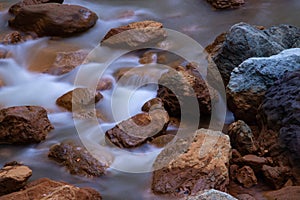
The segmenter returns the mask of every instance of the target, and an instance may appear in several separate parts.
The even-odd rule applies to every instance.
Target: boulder
[[[32,171],[29,167],[22,165],[16,164],[18,165],[6,165],[1,169],[0,170],[0,196],[13,192],[17,191],[24,187],[25,186],[27,181],[31,176],[32,175]]]
[[[101,42],[102,45],[118,47],[124,48],[133,47],[131,48],[139,47],[144,45],[148,45],[157,43],[161,41],[166,38],[166,32],[163,28],[163,24],[159,22],[153,21],[141,21],[137,22],[134,22],[127,25],[111,29],[104,37]]]
[[[236,176],[236,180],[246,188],[250,188],[255,185],[257,184],[257,179],[254,172],[252,168],[248,166],[243,166],[243,167],[237,170]]]
[[[201,191],[208,189],[216,189],[222,191],[226,191],[226,188],[229,182],[229,178],[228,167],[231,149],[229,137],[218,131],[214,131],[205,129],[201,129],[192,134],[187,134],[182,138],[176,138],[175,142],[165,148],[158,156],[153,166],[154,170],[152,180],[152,191],[157,194],[169,194],[175,196],[194,195]]]
[[[162,148],[166,146],[167,144],[173,140],[175,136],[172,134],[164,134],[166,135],[162,135],[157,137],[152,140],[151,141],[150,143],[156,147],[158,148]]]
[[[90,10],[81,6],[77,5],[62,4],[50,3],[45,4],[29,5],[20,8],[15,17],[9,20],[9,26],[25,32],[32,32],[36,34],[40,37],[45,36],[52,36],[65,37],[72,36],[79,33],[86,31],[95,25],[98,18],[96,14]]]
[[[291,172],[289,167],[273,167],[266,165],[265,164],[262,168],[262,172],[264,176],[264,178],[270,185],[276,189],[279,189],[283,187],[290,177],[291,176]]]
[[[244,4],[246,2],[243,0],[207,0],[207,2],[211,4],[214,8],[219,9],[235,8],[239,7],[239,6]]]
[[[266,57],[277,54],[285,49],[292,48],[296,48],[295,44],[299,39],[300,29],[296,27],[289,25],[281,25],[272,27],[261,31],[259,27],[255,27],[245,23],[238,23],[231,27],[221,48],[216,53],[211,55],[213,60],[217,66],[222,76],[225,85],[227,85],[229,81],[232,70],[237,67],[245,60],[252,57]]]
[[[15,15],[18,14],[18,13],[22,7],[29,5],[33,5],[47,3],[63,3],[64,0],[21,0],[21,1],[13,5],[9,8],[9,12]]]
[[[95,158],[86,150],[82,147],[71,144],[63,143],[59,144],[57,144],[52,146],[49,151],[48,156],[50,158],[54,160],[62,165],[67,167],[71,174],[80,175],[91,177],[98,177],[104,174],[109,165],[109,162],[104,160],[104,159],[100,161]]]
[[[250,127],[243,121],[239,120],[235,122],[231,123],[228,129],[228,134],[230,137],[232,147],[235,148],[243,155],[255,153],[257,150],[257,148],[254,139],[255,139]]]
[[[42,178],[34,181],[27,185],[24,190],[6,195],[0,197],[0,200],[16,200],[14,199],[23,200],[30,200],[35,199],[52,200],[56,199],[63,200],[77,199],[94,200],[102,200],[101,196],[98,192],[93,189],[89,188],[81,188],[65,183],[51,180],[46,178]]]
[[[231,195],[224,192],[218,191],[219,190],[210,189],[212,190],[207,190],[198,194],[194,196],[190,196],[184,199],[187,200],[238,200],[232,196]]]
[[[38,106],[14,106],[16,107],[11,107],[0,110],[0,144],[11,144],[16,143],[20,144],[29,143],[35,143],[40,142],[45,139],[47,135],[53,128],[49,120],[47,115],[47,111],[43,108]]]
[[[300,48],[296,48],[283,51],[276,55],[266,58],[252,58],[248,59],[241,64],[232,71],[229,83],[227,87],[228,104],[229,108],[234,114],[237,119],[241,119],[247,122],[252,124],[256,122],[257,109],[261,103],[268,88],[272,86],[274,82],[282,78],[283,74],[288,71],[292,71],[300,69]]]
[[[287,186],[289,187],[285,187],[279,190],[265,192],[264,195],[268,200],[298,200],[300,195],[300,186]]]
[[[32,39],[34,38],[30,35],[26,35],[19,33],[21,32],[15,31],[9,31],[11,32],[1,34],[0,37],[0,44],[9,45],[16,44],[27,41],[28,40]]]

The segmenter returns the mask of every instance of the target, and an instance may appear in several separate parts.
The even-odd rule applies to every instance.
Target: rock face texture
[[[163,28],[163,26],[161,23],[154,21],[142,21],[138,22],[134,22],[127,25],[111,29],[104,37],[101,42],[102,45],[112,46],[119,47],[138,47],[144,45],[150,44],[154,44],[162,40],[166,37],[166,32]]]
[[[15,15],[18,14],[18,13],[22,7],[29,5],[43,4],[46,3],[63,3],[64,0],[23,0],[19,2],[10,7],[9,12]]]
[[[96,14],[90,10],[86,8],[76,5],[61,4],[51,3],[46,4],[28,5],[20,8],[15,17],[9,20],[9,25],[12,27],[25,32],[32,32],[36,34],[41,37],[44,36],[54,36],[65,37],[74,35],[85,31],[89,29],[94,26],[98,18]]]
[[[207,190],[203,192],[199,192],[201,193],[194,196],[190,196],[184,199],[187,200],[237,200],[237,199],[228,194],[217,190],[211,189],[212,190]]]
[[[298,200],[300,195],[300,186],[287,186],[289,187],[285,187],[279,190],[266,192],[264,195],[268,200]]]
[[[82,175],[92,177],[96,177],[100,176],[104,174],[109,165],[108,162],[101,162],[96,159],[87,151],[82,147],[79,147],[71,144],[61,143],[63,144],[58,144],[51,147],[49,151],[48,157],[60,163],[68,168],[71,174]]]
[[[228,84],[230,77],[231,71],[245,60],[252,57],[268,57],[277,54],[285,49],[294,48],[298,47],[299,41],[300,29],[296,27],[289,25],[283,25],[271,27],[269,29],[261,30],[248,24],[244,23],[238,23],[231,27],[221,48],[215,53],[211,55],[213,60],[216,64],[221,74],[226,86]]]
[[[279,189],[283,187],[290,177],[290,169],[287,167],[273,167],[265,165],[262,167],[262,171],[265,179],[270,185],[276,189]]]
[[[191,134],[189,138],[183,138],[179,139],[173,144],[164,149],[158,156],[153,167],[156,170],[153,172],[152,185],[152,189],[155,194],[170,194],[176,196],[181,196],[185,194],[194,195],[201,191],[212,188],[223,191],[226,191],[226,187],[229,182],[229,175],[227,166],[229,162],[231,148],[230,144],[229,137],[220,132],[205,129],[201,129],[196,131],[194,139]]]
[[[0,196],[0,200],[30,200],[34,199],[49,200],[59,199],[60,200],[81,199],[90,200],[102,200],[101,196],[98,192],[93,189],[89,188],[80,188],[61,182],[54,181],[49,179],[43,178],[32,182],[26,186],[24,190],[6,195]]]
[[[300,160],[300,100],[299,102],[300,95],[300,70],[297,71],[286,73],[283,78],[275,82],[274,85],[269,88],[265,95],[265,98],[259,109],[259,113],[258,117],[260,121],[264,126],[264,129],[270,129],[272,134],[276,138],[278,136],[284,148],[289,150],[291,156],[295,159]],[[260,138],[268,137],[268,132],[262,131]]]
[[[22,43],[20,42],[24,42],[30,39],[33,39],[33,37],[29,35],[25,35],[20,33],[21,32],[15,31],[10,31],[12,32],[5,33],[0,35],[0,44],[8,45]]]
[[[238,182],[242,184],[245,188],[249,188],[257,184],[257,179],[252,168],[248,166],[245,166],[237,170],[236,178]]]
[[[214,8],[219,9],[235,8],[245,3],[244,0],[207,0],[207,2],[211,4]]]
[[[268,88],[274,84],[274,82],[281,78],[285,72],[300,69],[300,48],[291,49],[285,50],[278,54],[267,58],[252,58],[248,59],[241,64],[232,71],[229,83],[227,87],[228,105],[230,110],[234,112],[235,116],[239,119],[245,120],[246,122],[251,123],[255,122],[256,120],[257,109],[261,103]]]
[[[11,166],[7,165],[0,169],[0,196],[6,194],[17,191],[25,186],[27,181],[30,177],[32,174],[32,170],[27,167],[28,166],[19,165]],[[1,196],[0,198],[1,200]]]
[[[43,108],[38,106],[18,106],[14,107],[11,107],[0,110],[0,144],[6,143],[7,144],[20,143],[18,144],[25,143],[33,143],[40,142],[45,139],[49,131],[53,130],[53,127],[50,122],[47,115],[47,111]]]

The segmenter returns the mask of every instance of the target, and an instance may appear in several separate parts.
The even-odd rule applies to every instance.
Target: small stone
[[[257,179],[252,168],[248,166],[245,166],[237,170],[236,180],[246,188],[250,188],[255,185],[257,184]]]

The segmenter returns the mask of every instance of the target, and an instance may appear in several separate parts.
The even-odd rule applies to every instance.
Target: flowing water
[[[0,60],[0,78],[5,83],[5,87],[0,88],[0,108],[19,105],[41,105],[49,111],[49,118],[55,128],[43,143],[30,145],[0,145],[0,166],[7,162],[15,160],[30,166],[34,171],[31,180],[43,177],[48,177],[57,180],[63,180],[81,187],[85,186],[94,188],[100,192],[105,199],[128,199],[132,200],[149,199],[159,199],[150,192],[151,178],[151,173],[128,173],[128,171],[137,172],[141,169],[145,171],[149,170],[159,150],[151,146],[145,147],[153,153],[149,155],[143,154],[143,150],[136,155],[129,154],[125,152],[113,150],[108,147],[102,151],[109,150],[114,156],[112,167],[105,176],[92,179],[70,175],[66,170],[47,158],[47,154],[50,146],[63,141],[88,142],[92,145],[104,142],[104,137],[98,131],[99,127],[104,131],[116,125],[113,119],[120,121],[140,112],[140,109],[144,102],[154,97],[156,89],[153,85],[143,87],[133,92],[131,88],[122,85],[116,90],[102,91],[104,98],[96,107],[102,112],[106,119],[100,122],[100,126],[90,124],[83,120],[74,122],[72,114],[61,110],[56,106],[55,101],[58,97],[75,87],[74,82],[78,68],[63,76],[54,76],[38,73],[48,68],[53,62],[57,52],[85,49],[91,50],[96,47],[109,29],[135,21],[150,19],[162,22],[166,28],[172,29],[186,34],[196,40],[204,47],[213,41],[216,36],[234,24],[243,21],[251,24],[269,26],[284,23],[300,26],[299,16],[300,0],[250,0],[243,6],[237,10],[215,11],[204,0],[166,0],[162,1],[154,0],[150,1],[108,0],[97,1],[93,0],[88,1],[80,0],[65,0],[65,3],[78,4],[89,8],[98,14],[99,19],[95,27],[83,34],[78,36],[64,39],[54,38],[43,38],[16,45],[0,46],[2,48],[9,50],[13,58]],[[105,73],[105,77],[112,77],[113,72],[123,67],[139,66],[137,54],[128,54],[114,62]],[[6,22],[10,17],[6,10],[17,1],[0,1],[0,34],[10,30]],[[128,85],[135,85],[150,79],[153,74],[159,76],[156,70],[146,76],[145,80],[136,77],[128,80]],[[85,75],[87,79],[93,74],[87,70]],[[121,171],[113,168],[121,169],[113,166],[122,166]],[[233,120],[227,117],[228,122]],[[79,128],[81,134],[77,134]]]

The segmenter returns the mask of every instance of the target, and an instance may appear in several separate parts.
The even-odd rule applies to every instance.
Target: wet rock
[[[231,124],[228,129],[228,134],[230,137],[232,147],[235,148],[243,155],[247,154],[251,154],[257,151],[257,148],[254,140],[254,136],[250,128],[244,121],[238,120],[238,121]]]
[[[15,17],[9,20],[9,25],[12,27],[25,32],[33,32],[40,37],[45,36],[54,36],[65,37],[72,36],[78,33],[86,31],[95,25],[98,18],[96,14],[88,9],[81,6],[65,4],[48,3],[46,4],[28,5],[20,8]]]
[[[155,194],[168,194],[176,196],[182,196],[185,194],[194,195],[201,191],[208,189],[216,189],[221,191],[225,191],[229,181],[228,167],[231,148],[230,145],[229,137],[218,131],[214,131],[205,129],[201,129],[192,134],[186,134],[184,138],[178,138],[174,143],[163,150],[158,156],[153,166],[154,169],[152,181],[152,189]]]
[[[248,194],[240,194],[236,196],[239,200],[256,200],[254,197]]]
[[[49,152],[48,157],[54,160],[62,165],[67,167],[71,174],[87,176],[92,177],[98,177],[104,174],[106,170],[109,166],[109,161],[106,161],[104,157],[102,161],[98,160],[92,156],[89,152],[82,147],[76,146],[72,144],[62,143],[60,144],[54,145],[50,148]]]
[[[101,93],[93,91],[92,89],[84,88],[77,88],[75,89],[70,91],[60,97],[56,100],[56,104],[66,109],[71,112],[75,112],[88,109],[92,107],[93,107],[93,105],[100,101],[103,97]]]
[[[110,90],[113,86],[113,80],[110,78],[101,78],[98,83],[96,89],[102,91],[106,90]]]
[[[61,52],[57,53],[55,60],[51,68],[45,72],[53,75],[61,75],[69,72],[76,68],[78,66],[82,64],[86,58],[89,52],[90,51],[84,50],[77,50],[79,51],[69,52]]]
[[[93,189],[89,188],[80,188],[66,183],[54,181],[46,178],[42,178],[34,181],[27,185],[24,190],[6,195],[0,197],[0,200],[16,200],[14,199],[23,200],[29,200],[36,199],[51,200],[55,199],[64,200],[76,199],[97,200],[102,200],[101,196],[98,192]]]
[[[33,5],[47,3],[63,3],[64,0],[23,0],[13,5],[9,8],[9,12],[15,15],[18,14],[18,13],[22,7],[29,5]]]
[[[269,191],[264,193],[264,196],[269,200],[298,200],[300,195],[300,186],[287,186],[289,187],[285,187],[279,190],[273,191]]]
[[[150,112],[148,111],[153,110],[159,108],[164,108],[162,100],[159,98],[154,98],[152,99],[151,99],[145,103],[142,107],[142,111],[146,112]]]
[[[279,189],[284,186],[285,183],[287,182],[291,175],[290,168],[288,167],[273,167],[266,165],[265,164],[262,168],[262,170],[265,180],[270,184],[276,189]]]
[[[159,148],[163,148],[164,147],[170,142],[174,139],[175,136],[172,134],[165,134],[167,135],[162,135],[157,137],[150,142],[153,145]]]
[[[162,134],[166,129],[169,123],[169,116],[167,112],[162,108],[158,108],[149,111],[148,113],[144,113],[138,114],[127,120],[123,121],[105,133],[107,139],[112,143],[117,146],[121,148],[131,148],[136,147],[141,145],[153,137],[156,137]]]
[[[231,27],[226,37],[226,39],[219,51],[211,57],[217,66],[221,74],[226,86],[228,84],[230,77],[231,71],[245,60],[252,57],[266,57],[277,54],[283,50],[294,47],[291,43],[294,43],[298,40],[300,32],[299,28],[293,26],[287,25],[281,25],[269,28],[270,29],[261,30],[258,28],[245,23],[238,23]],[[274,32],[279,33],[273,35]]]
[[[25,35],[20,33],[21,32],[16,31],[12,31],[10,32],[1,34],[0,37],[0,44],[8,45],[15,44],[16,44],[27,41],[28,40],[33,39],[33,37],[29,35]]]
[[[40,142],[45,139],[49,131],[53,130],[53,127],[50,122],[47,115],[47,111],[43,108],[38,106],[18,106],[14,107],[11,107],[0,110],[0,144],[2,143],[10,144],[17,143],[21,144],[22,143],[35,143]]]
[[[147,64],[154,63],[157,61],[157,54],[155,52],[147,51],[149,52],[145,52],[139,60],[139,63],[143,64]]]
[[[0,196],[6,194],[17,191],[24,187],[26,184],[27,180],[31,177],[32,173],[32,170],[26,166],[22,165],[7,165],[0,169]],[[0,198],[1,200],[1,196]]]
[[[111,29],[104,37],[101,42],[102,45],[119,47],[123,48],[124,47],[139,47],[143,45],[148,45],[158,43],[158,42],[163,40],[166,36],[166,32],[163,28],[163,24],[155,21],[141,21],[139,22],[134,22],[127,25]]]
[[[251,167],[247,166],[245,166],[237,170],[236,179],[239,183],[243,185],[243,187],[247,188],[251,188],[253,186],[257,184],[257,179],[254,172]]]
[[[219,9],[235,8],[239,7],[239,6],[244,4],[246,2],[243,0],[207,0],[207,2],[211,4],[214,8]]]
[[[198,194],[194,196],[190,196],[184,199],[187,200],[237,200],[237,199],[233,197],[229,194],[217,190],[211,189],[212,190],[207,190]]]
[[[134,68],[132,67],[124,67],[119,69],[115,72],[114,72],[113,76],[114,76],[116,80],[120,80],[126,73],[130,73],[130,69],[131,70]]]
[[[271,131],[262,131],[260,137],[263,138],[273,137],[276,143],[283,149],[287,149],[289,152],[289,157],[296,159],[300,159],[300,103],[299,99],[300,89],[300,70],[297,71],[286,73],[283,78],[275,82],[274,85],[269,88],[265,95],[265,98],[261,105],[259,109],[258,119],[263,126],[263,129],[267,129]],[[278,141],[276,141],[276,137],[280,137]],[[269,133],[269,136],[265,135]]]
[[[0,48],[0,59],[3,59],[7,57],[8,51],[5,49]]]
[[[300,69],[300,48],[295,48],[286,50],[276,55],[266,58],[251,58],[245,61],[237,67],[232,71],[229,83],[227,87],[228,104],[229,108],[234,114],[236,118],[244,120],[249,123],[255,123],[256,121],[257,109],[261,103],[268,88],[272,86],[274,82],[282,78],[283,74],[288,71],[292,71]]]

